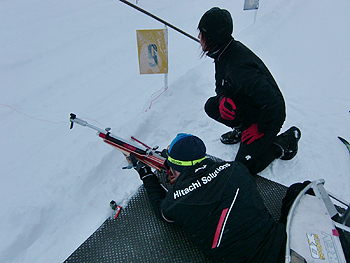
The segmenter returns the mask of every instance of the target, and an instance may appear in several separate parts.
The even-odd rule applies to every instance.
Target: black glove
[[[150,167],[142,162],[136,159],[135,154],[132,153],[131,152],[129,157],[132,163],[134,168],[139,174],[141,180],[142,180],[149,176],[154,175]]]

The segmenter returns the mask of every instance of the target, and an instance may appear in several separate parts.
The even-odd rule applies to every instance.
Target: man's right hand
[[[232,100],[232,99],[229,98],[224,96],[221,96],[219,105],[219,109],[221,117],[225,120],[234,120],[235,118],[235,114],[236,106]]]

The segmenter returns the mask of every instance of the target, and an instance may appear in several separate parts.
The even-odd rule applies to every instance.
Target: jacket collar
[[[202,175],[202,171],[205,171],[208,166],[209,165],[213,163],[214,163],[214,161],[208,157],[207,158],[199,163],[198,163],[193,166],[187,167],[181,172],[179,176],[176,180],[173,186],[174,186],[175,188],[177,183],[182,184],[183,181],[192,180],[194,179],[192,178],[201,177]]]
[[[234,40],[234,38],[230,38],[232,39],[226,44],[225,44],[216,50],[211,53],[208,54],[208,56],[212,58],[216,61],[219,61],[222,55],[227,49]]]

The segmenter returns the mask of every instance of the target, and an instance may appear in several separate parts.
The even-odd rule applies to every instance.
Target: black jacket
[[[275,129],[279,131],[285,119],[285,103],[281,92],[273,77],[263,62],[249,49],[241,43],[233,39],[214,53],[208,55],[215,59],[215,67],[216,91],[218,99],[223,95],[231,98],[236,105],[236,126],[242,124],[244,129],[254,123],[258,123],[258,130],[263,133],[268,130]]]
[[[184,232],[205,255],[214,259],[226,259],[222,262],[267,262],[272,263],[277,261],[278,254],[283,247],[286,237],[284,225],[276,223],[265,207],[262,198],[258,192],[256,185],[245,166],[237,162],[225,162],[217,163],[209,159],[207,159],[196,165],[185,169],[180,175],[166,195],[155,176],[150,176],[144,179],[144,185],[158,216],[181,227]]]

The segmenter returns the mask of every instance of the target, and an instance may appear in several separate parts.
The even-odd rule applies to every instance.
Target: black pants
[[[249,170],[252,175],[256,174],[263,170],[274,160],[282,155],[281,149],[273,143],[279,131],[280,131],[282,124],[281,126],[274,128],[272,126],[270,131],[265,132],[264,136],[248,145],[247,146],[246,142],[240,144],[240,147],[236,156],[235,160],[244,164]],[[247,128],[254,123],[246,122],[238,123],[234,120],[232,121],[224,120],[221,116],[218,103],[216,97],[212,97],[207,100],[205,107],[205,111],[208,116],[221,123],[229,127],[234,128],[241,127],[239,128],[243,130]]]

